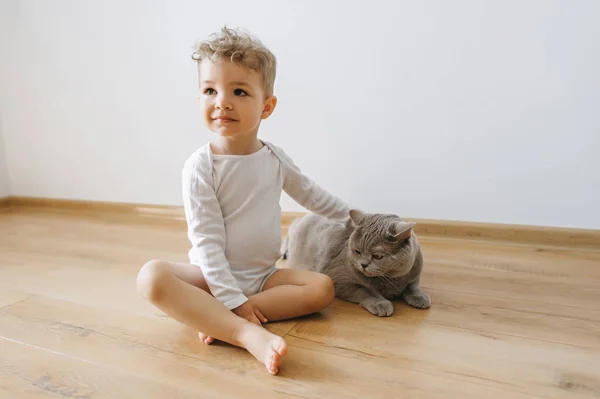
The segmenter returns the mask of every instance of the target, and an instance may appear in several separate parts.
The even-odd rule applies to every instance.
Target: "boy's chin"
[[[237,129],[225,128],[215,128],[211,127],[210,130],[214,133],[221,137],[226,138],[241,138],[246,136],[248,137],[252,137],[255,135],[250,132],[244,132]]]
[[[223,128],[210,128],[211,131],[216,134],[222,137],[233,137],[243,135],[243,133],[233,129]]]

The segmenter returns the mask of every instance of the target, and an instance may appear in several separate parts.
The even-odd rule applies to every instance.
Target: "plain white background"
[[[6,157],[4,148],[4,144],[1,125],[0,126],[0,199],[9,195],[9,187],[7,165],[6,161]]]
[[[263,123],[260,136],[283,147],[310,177],[352,205],[372,212],[393,212],[405,217],[589,228],[600,228],[600,22],[600,2],[594,0],[426,1],[226,1],[2,1],[0,32],[2,48],[0,111],[11,195],[181,205],[180,172],[187,155],[212,137],[201,124],[195,66],[190,57],[193,44],[224,24],[245,27],[259,36],[277,54],[280,67],[276,84],[279,105],[273,117]],[[284,211],[304,210],[284,195],[281,202]]]

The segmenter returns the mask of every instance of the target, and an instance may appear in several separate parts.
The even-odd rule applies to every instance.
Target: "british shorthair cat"
[[[358,304],[373,314],[379,316],[390,316],[395,311],[391,299],[401,298],[411,306],[424,309],[430,307],[430,297],[420,289],[419,283],[423,268],[423,255],[418,239],[412,229],[415,223],[402,221],[398,216],[386,214],[372,214],[353,209],[350,213],[349,222],[345,225],[333,222],[321,216],[311,213],[296,220],[292,223],[282,246],[282,257],[288,261],[290,267],[311,270],[323,273],[331,277],[334,282],[337,297]]]

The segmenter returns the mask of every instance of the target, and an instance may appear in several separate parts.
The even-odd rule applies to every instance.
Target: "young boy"
[[[191,248],[189,252],[190,265],[152,259],[141,268],[137,281],[139,292],[154,305],[175,319],[197,330],[202,341],[209,345],[215,338],[246,349],[267,367],[270,374],[277,374],[281,360],[288,350],[284,339],[262,328],[262,323],[298,317],[322,310],[331,304],[335,295],[332,280],[323,274],[302,270],[276,268],[275,264],[280,256],[281,231],[279,202],[282,189],[306,209],[343,223],[347,221],[349,212],[347,205],[321,188],[301,172],[283,150],[257,138],[260,122],[271,115],[277,103],[273,90],[276,71],[276,58],[260,41],[247,34],[225,28],[198,46],[193,55],[198,64],[199,81],[203,118],[209,129],[217,134],[215,139],[196,150],[185,163],[183,170],[183,199]]]

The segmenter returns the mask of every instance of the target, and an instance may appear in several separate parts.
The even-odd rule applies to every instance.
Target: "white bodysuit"
[[[188,237],[192,245],[189,254],[190,263],[200,266],[212,295],[229,309],[233,309],[246,302],[248,296],[261,291],[266,280],[276,271],[275,264],[280,256],[281,234],[281,214],[280,201],[282,190],[306,209],[345,224],[349,217],[349,207],[341,200],[327,192],[302,173],[282,149],[263,141],[265,145],[258,151],[249,155],[219,155],[213,154],[208,143],[196,150],[186,161],[183,170],[183,200],[188,229]]]

